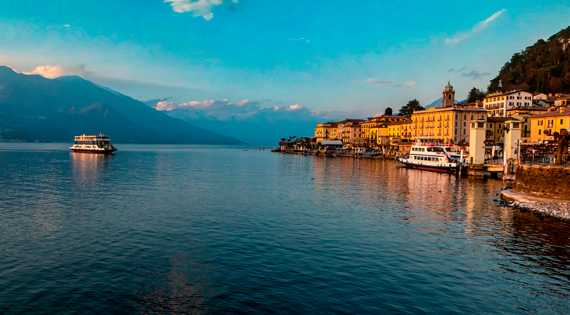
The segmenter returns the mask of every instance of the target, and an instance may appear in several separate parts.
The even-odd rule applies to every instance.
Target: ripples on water
[[[0,313],[193,313],[197,314],[334,313],[547,313],[562,314],[570,312],[570,224],[496,206],[494,200],[502,187],[501,181],[465,178],[400,168],[394,162],[345,158],[321,158],[206,146],[123,146],[115,157],[68,153],[64,144],[0,144]]]

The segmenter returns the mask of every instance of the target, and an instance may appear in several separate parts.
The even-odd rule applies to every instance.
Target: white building
[[[532,106],[533,96],[531,93],[521,90],[514,90],[516,91],[503,92],[499,92],[487,95],[483,101],[483,107],[489,111],[489,116],[500,117],[507,117],[507,111],[515,107],[526,106]]]

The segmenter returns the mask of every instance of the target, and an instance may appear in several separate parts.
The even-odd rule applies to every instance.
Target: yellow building
[[[332,140],[336,139],[337,127],[338,124],[334,122],[329,122],[322,124],[318,124],[316,128],[315,129],[315,136],[318,143],[318,141],[327,140]]]
[[[487,110],[477,107],[464,107],[458,106],[439,108],[431,108],[421,111],[416,111],[411,115],[412,125],[412,137],[428,137],[440,139],[447,143],[458,143],[462,141],[469,143],[470,126],[469,124],[471,120],[487,119]]]
[[[531,133],[530,117],[541,114],[547,113],[547,109],[543,107],[539,106],[522,106],[520,107],[516,107],[508,111],[508,117],[518,120],[522,122],[521,134],[521,138],[524,142],[524,140],[530,141]]]
[[[489,144],[504,144],[504,132],[505,122],[512,118],[506,117],[487,117],[486,138],[486,142]]]
[[[368,120],[361,123],[361,137],[367,139],[369,144],[386,144],[388,140],[388,123],[393,123],[401,121],[405,121],[408,119],[404,116],[383,115],[375,117],[371,118],[368,118]],[[379,141],[379,137],[385,137],[384,141]]]
[[[570,108],[562,107],[555,110],[547,112],[547,113],[530,117],[531,123],[531,131],[530,142],[535,143],[539,141],[553,140],[552,134],[555,132],[561,132],[562,129],[568,129],[570,121]]]
[[[388,130],[388,135],[391,144],[399,142],[405,139],[410,139],[412,133],[411,131],[412,121],[407,119],[405,120],[393,122],[387,124]]]

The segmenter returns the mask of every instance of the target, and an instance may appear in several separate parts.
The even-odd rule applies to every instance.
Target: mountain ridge
[[[0,66],[0,136],[2,140],[13,140],[68,141],[85,129],[78,126],[78,120],[98,133],[98,126],[105,126],[104,132],[112,136],[115,142],[181,144],[246,144],[237,139],[200,128],[182,120],[171,117],[121,93],[97,85],[78,76],[66,76],[53,79],[48,79],[41,76],[20,74],[5,66]],[[25,138],[10,136],[10,135],[27,135]]]

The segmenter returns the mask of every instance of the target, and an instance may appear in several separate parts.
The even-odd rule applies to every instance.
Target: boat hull
[[[112,153],[118,150],[97,150],[79,149],[71,149],[73,152],[80,153],[100,154],[114,154]]]
[[[458,167],[456,166],[445,166],[429,165],[412,163],[402,160],[399,158],[397,158],[396,161],[403,164],[408,168],[409,168],[428,171],[444,173],[457,173],[458,171]],[[463,170],[467,169],[464,165]],[[464,173],[466,172],[461,172]]]

